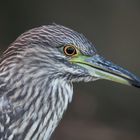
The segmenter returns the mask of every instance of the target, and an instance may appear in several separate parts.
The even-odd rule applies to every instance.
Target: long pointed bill
[[[116,65],[111,62],[106,60],[102,57],[98,55],[96,55],[92,57],[85,56],[79,55],[81,56],[73,57],[70,61],[73,63],[75,63],[88,70],[89,74],[92,76],[96,77],[100,79],[105,79],[120,83],[128,85],[132,85],[140,88],[140,79],[133,74],[128,71],[124,69],[119,66]]]

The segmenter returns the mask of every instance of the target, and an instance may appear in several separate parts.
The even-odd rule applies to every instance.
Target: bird
[[[54,24],[50,24],[37,27],[29,30],[20,35],[14,42],[10,44],[6,51],[4,51],[0,58],[0,140],[49,140],[52,134],[62,118],[65,111],[66,111],[68,104],[72,101],[73,91],[73,82],[81,82],[79,81],[87,82],[102,79],[110,80],[115,82],[140,88],[140,79],[129,71],[107,60],[102,56],[98,54],[94,44],[90,41],[82,34],[62,25]]]

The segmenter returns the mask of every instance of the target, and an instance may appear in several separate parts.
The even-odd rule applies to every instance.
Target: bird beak
[[[140,89],[140,79],[133,74],[128,71],[124,69],[119,66],[116,65],[111,62],[106,60],[102,57],[98,55],[95,55],[91,57],[87,56],[79,55],[78,56],[71,58],[70,62],[75,63],[80,66],[85,68],[91,76],[96,77],[100,79],[104,79],[109,80],[120,83],[128,85],[133,85],[131,86],[139,87]]]

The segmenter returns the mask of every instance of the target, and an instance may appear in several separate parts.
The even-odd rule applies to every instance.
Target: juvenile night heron
[[[93,44],[82,35],[70,29],[60,25],[52,24],[54,25],[43,26],[30,30],[24,33],[13,43],[10,46],[3,54],[0,60],[0,140],[48,140],[61,119],[63,114],[66,109],[69,102],[71,102],[73,93],[73,87],[72,82],[87,81],[85,82],[92,81],[99,79],[105,79],[114,81],[128,85],[132,85],[136,87],[140,87],[140,80],[134,75],[120,67],[104,59],[104,58],[97,54]]]

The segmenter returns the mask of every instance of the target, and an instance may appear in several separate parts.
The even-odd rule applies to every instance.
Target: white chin
[[[82,77],[74,78],[73,77],[72,82],[82,82],[80,81],[87,82],[94,81],[100,79],[100,78],[88,76],[86,77]]]

